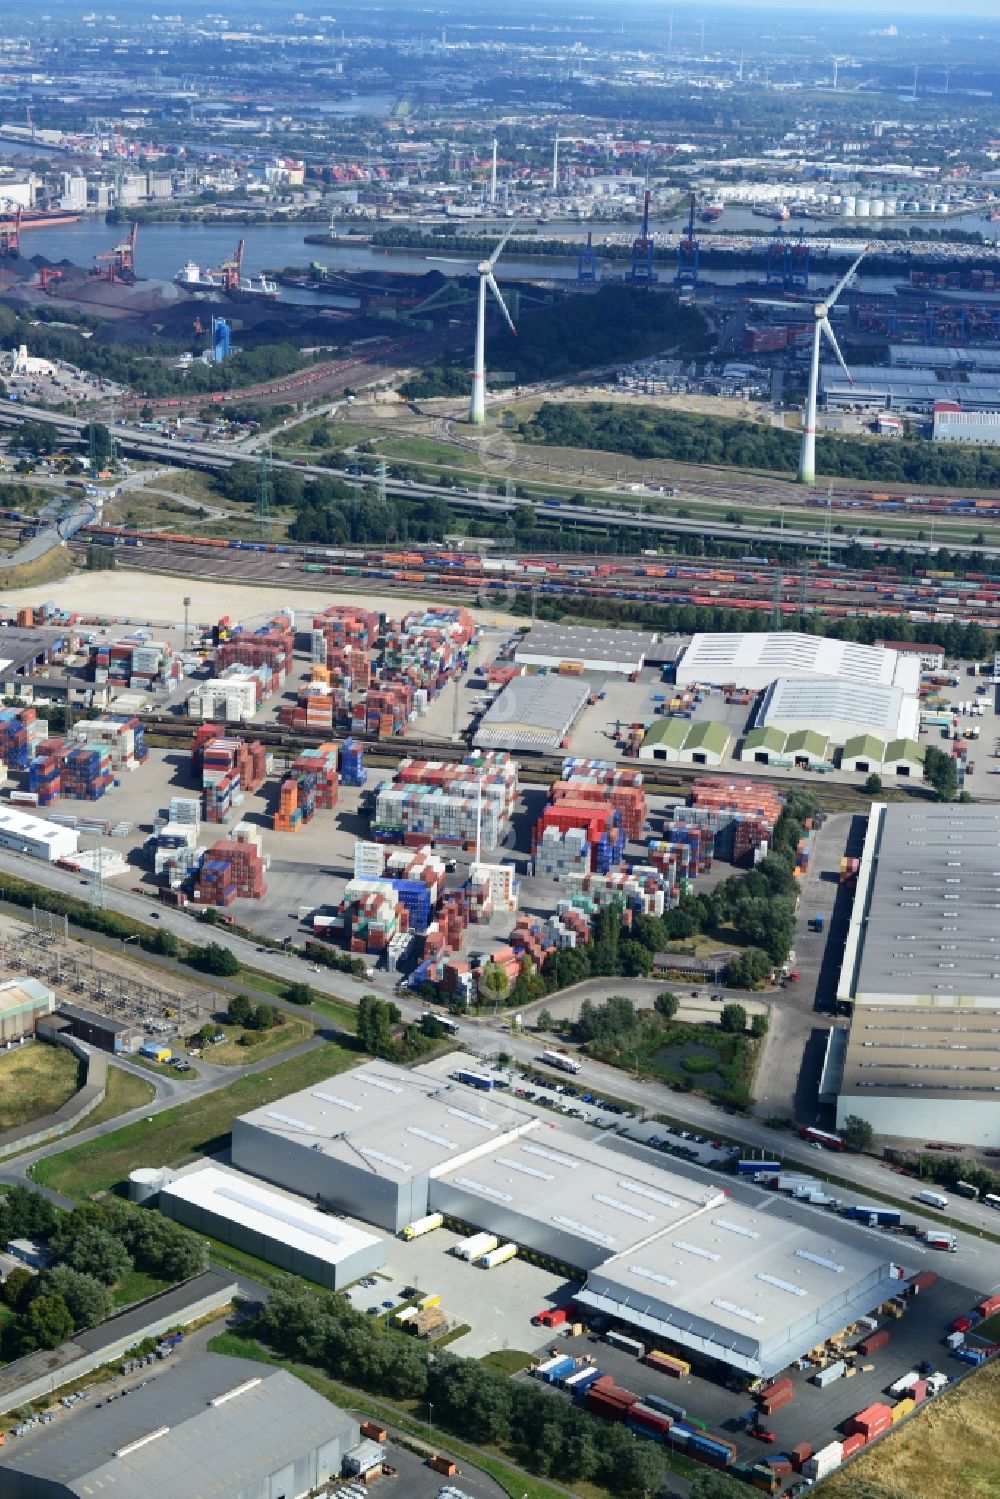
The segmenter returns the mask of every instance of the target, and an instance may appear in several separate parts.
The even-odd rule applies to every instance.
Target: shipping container
[[[645,1345],[639,1340],[616,1331],[610,1331],[605,1334],[605,1341],[612,1346],[642,1358],[646,1351]]]
[[[846,1372],[847,1364],[842,1360],[838,1360],[815,1372],[811,1377],[811,1382],[817,1387],[822,1389],[842,1378]]]
[[[411,1240],[436,1229],[442,1226],[444,1221],[442,1213],[433,1213],[417,1220],[404,1227],[402,1234],[404,1239]]]
[[[865,1356],[869,1356],[886,1346],[889,1341],[889,1332],[885,1329],[881,1329],[859,1341],[857,1345],[857,1351]]]

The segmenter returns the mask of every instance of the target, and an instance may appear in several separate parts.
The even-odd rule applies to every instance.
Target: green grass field
[[[99,1125],[151,1102],[155,1096],[155,1089],[152,1084],[114,1065],[109,1065],[105,1100],[74,1128],[73,1133]]]
[[[64,1047],[36,1042],[0,1055],[0,1132],[46,1117],[67,1102],[80,1086],[81,1065],[77,1057]]]
[[[301,1056],[269,1068],[263,1072],[245,1076],[215,1091],[38,1162],[31,1171],[35,1181],[78,1199],[111,1189],[139,1165],[181,1165],[225,1147],[235,1117],[356,1065],[359,1054],[328,1041]]]
[[[207,1048],[204,1054],[209,1061],[225,1065],[243,1066],[287,1051],[312,1037],[314,1028],[307,1020],[296,1016],[287,1016],[284,1024],[264,1032],[245,1031],[242,1027],[222,1023],[219,1028],[226,1036],[226,1041]],[[253,1044],[243,1046],[238,1039],[243,1035],[248,1036]]]

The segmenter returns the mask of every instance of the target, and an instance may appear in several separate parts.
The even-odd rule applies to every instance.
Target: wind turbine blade
[[[465,266],[470,269],[475,269],[475,261],[472,259],[450,258],[444,257],[425,257],[426,261],[434,263]]]
[[[850,372],[843,357],[832,328],[827,318],[825,317],[820,320],[820,327],[832,348],[839,364],[851,385],[854,383]]]
[[[489,286],[502,311],[511,332],[516,336],[516,329],[501,295],[499,288],[491,272],[486,277]]]
[[[870,247],[866,245],[845,274],[837,284],[833,291],[825,300],[827,308],[833,306],[854,275],[857,269]]]
[[[488,263],[491,268],[496,264],[513,230],[509,229],[503,236],[490,257]]]

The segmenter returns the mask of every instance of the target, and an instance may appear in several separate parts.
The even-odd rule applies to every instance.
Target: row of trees
[[[546,403],[519,428],[526,440],[565,447],[587,448],[626,454],[642,460],[659,459],[793,474],[797,468],[800,443],[796,433],[746,422],[640,407],[626,407],[609,403]],[[1000,487],[1000,455],[994,449],[905,441],[847,438],[822,435],[817,438],[816,471],[826,476],[872,482],[989,489]]]
[[[39,1275],[18,1267],[9,1274],[2,1288],[2,1299],[12,1314],[2,1331],[2,1354],[9,1359],[43,1348],[54,1348],[77,1331],[98,1325],[114,1311],[114,1288],[135,1268],[166,1282],[179,1282],[203,1271],[207,1265],[207,1244],[160,1214],[143,1212],[113,1198],[101,1203],[88,1202],[68,1213],[61,1213],[42,1195],[18,1184],[0,1200],[0,1233],[5,1243],[14,1238],[29,1238],[46,1245],[51,1266]]]
[[[477,1362],[439,1350],[432,1353],[414,1339],[374,1324],[340,1298],[321,1298],[299,1287],[276,1290],[259,1316],[257,1333],[276,1353],[320,1367],[339,1380],[372,1393],[432,1406],[435,1426],[478,1445],[501,1448],[536,1475],[557,1475],[564,1486],[593,1481],[624,1497],[658,1492],[665,1472],[662,1450],[618,1425],[602,1422],[568,1402],[555,1400],[533,1381],[514,1382]]]

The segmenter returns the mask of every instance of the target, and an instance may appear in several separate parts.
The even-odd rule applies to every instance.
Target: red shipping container
[[[918,1293],[931,1287],[937,1282],[938,1276],[933,1270],[924,1270],[914,1275],[909,1279],[909,1283],[914,1293]]]
[[[813,1453],[812,1445],[807,1442],[802,1442],[792,1448],[790,1454],[793,1466],[796,1471],[801,1471],[802,1466]]]
[[[857,1350],[863,1355],[867,1356],[886,1346],[889,1341],[889,1332],[885,1329],[880,1329],[860,1341],[857,1346]]]
[[[927,1392],[927,1380],[920,1379],[911,1388],[909,1392],[910,1396],[916,1404],[920,1403],[926,1398]]]
[[[862,1433],[857,1433],[844,1438],[842,1444],[842,1458],[845,1460],[854,1455],[866,1445],[866,1438]]]
[[[995,1294],[983,1299],[977,1306],[976,1309],[980,1316],[985,1319],[993,1315],[1000,1310],[1000,1294]]]
[[[773,1394],[786,1389],[794,1389],[791,1379],[787,1377],[783,1377],[768,1382],[757,1391],[757,1395],[761,1398],[766,1398]]]

